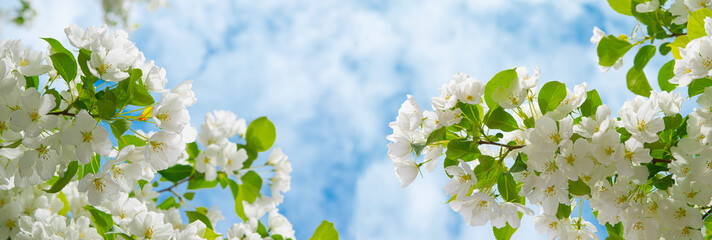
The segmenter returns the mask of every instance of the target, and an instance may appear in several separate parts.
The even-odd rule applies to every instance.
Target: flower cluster
[[[186,81],[171,89],[166,88],[165,70],[146,60],[125,31],[110,32],[106,26],[82,29],[73,24],[65,32],[71,44],[79,50],[77,57],[55,39],[45,38],[50,46],[47,53],[24,48],[20,40],[6,40],[0,46],[0,167],[0,238],[21,239],[175,239],[294,239],[292,224],[277,209],[290,185],[292,168],[287,156],[278,148],[273,149],[262,165],[255,164],[259,153],[269,151],[276,138],[274,126],[266,117],[256,119],[247,126],[246,121],[227,111],[216,111],[207,115],[199,133],[190,124],[188,108],[196,103],[191,81]],[[215,234],[212,227],[225,217],[216,208],[196,207],[190,203],[199,189],[218,187],[230,188],[235,202],[235,212],[244,222],[234,223],[226,235]],[[263,177],[254,170],[267,168],[271,173],[266,180],[269,195],[263,195]],[[133,123],[149,123],[151,131],[130,128]],[[325,224],[319,231],[334,233],[333,225]],[[180,193],[179,186],[185,182],[188,186]],[[160,95],[160,101],[155,102],[153,95]],[[190,223],[182,222],[185,215]]]
[[[702,239],[703,213],[711,205],[712,193],[710,147],[706,140],[711,129],[709,124],[712,87],[708,87],[698,100],[699,107],[685,118],[679,112],[684,99],[677,93],[651,91],[648,98],[640,96],[625,102],[614,118],[609,107],[602,104],[597,92],[583,83],[569,89],[562,83],[551,81],[538,88],[538,67],[531,76],[523,67],[500,72],[485,84],[464,74],[455,75],[452,81],[440,88],[440,96],[432,99],[433,112],[422,111],[411,95],[401,107],[396,121],[390,124],[394,133],[388,136],[389,155],[394,163],[396,174],[404,186],[410,185],[422,165],[432,172],[431,165],[444,155],[444,169],[450,180],[443,188],[450,197],[449,206],[461,214],[465,221],[473,227],[491,223],[499,237],[519,227],[522,214],[535,215],[525,202],[540,207],[540,212],[533,220],[538,231],[552,239],[595,239],[596,226],[581,218],[580,206],[588,200],[600,224],[622,229],[619,234],[626,239],[651,239],[663,236],[667,239]],[[578,207],[580,216],[571,218],[571,212]]]

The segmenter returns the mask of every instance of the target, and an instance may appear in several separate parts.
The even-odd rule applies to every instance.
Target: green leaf
[[[560,82],[554,81],[550,81],[543,85],[539,93],[538,100],[538,104],[541,110],[542,114],[546,114],[547,112],[556,110],[560,103],[562,101],[566,98],[567,94],[567,90],[565,84]]]
[[[661,90],[665,91],[670,92],[675,89],[678,85],[670,83],[669,80],[675,75],[674,72],[674,68],[675,60],[670,60],[670,61],[663,65],[660,70],[658,76],[658,83]]]
[[[79,50],[79,55],[78,53],[77,61],[84,76],[86,76],[90,78],[96,79],[96,76],[93,75],[90,70],[88,66],[88,62],[91,58],[91,51],[83,48]]]
[[[623,235],[623,226],[621,222],[620,222],[615,225],[616,226],[611,225],[608,223],[605,224],[607,232],[609,236],[606,240],[624,240]]]
[[[131,125],[131,121],[130,121],[126,119],[115,119],[110,125],[113,135],[118,139],[120,139],[123,134],[129,129]]]
[[[193,192],[187,192],[182,195],[186,198],[186,199],[191,200],[194,198],[195,193]]]
[[[640,69],[633,67],[628,72],[626,76],[628,89],[635,94],[646,97],[649,97],[652,90],[644,73],[642,69]]]
[[[312,236],[309,240],[338,240],[339,236],[337,231],[334,226],[334,224],[325,220],[322,221],[322,222],[317,228]]]
[[[597,47],[597,54],[599,58],[599,66],[612,66],[623,56],[631,49],[633,45],[626,41],[620,39],[612,35],[607,36],[602,38],[599,43]]]
[[[699,79],[696,79],[691,82],[688,86],[688,97],[692,97],[700,94],[703,93],[705,88],[712,86],[712,79],[708,78],[703,78]]]
[[[492,97],[493,94],[498,87],[510,88],[512,81],[518,80],[518,76],[516,72],[516,68],[505,70],[498,73],[490,80],[489,80],[485,86],[484,93],[484,98],[487,105],[490,109],[495,108],[497,104]]]
[[[248,146],[254,149],[259,152],[263,152],[269,150],[275,142],[276,136],[276,132],[274,124],[269,120],[265,117],[260,117],[260,118],[253,120],[249,125],[246,132],[246,141]]]
[[[252,171],[248,171],[245,175],[241,177],[243,184],[240,190],[245,196],[244,200],[250,203],[254,202],[260,195],[260,191],[262,184],[262,180],[260,176],[256,172]]]
[[[70,205],[68,201],[68,200],[63,192],[59,192],[57,195],[57,196],[63,204],[63,206],[58,212],[59,216],[60,215],[66,216],[70,210]]]
[[[672,177],[674,175],[670,174],[658,180],[656,180],[653,184],[655,187],[661,190],[666,190],[673,185],[674,185],[675,181]]]
[[[62,78],[66,81],[69,82],[75,79],[77,75],[77,65],[73,57],[64,53],[58,52],[60,53],[55,53],[50,56],[50,58],[54,67]]]
[[[671,49],[672,54],[675,59],[682,59],[679,49],[681,48],[685,48],[686,46],[690,41],[690,39],[686,36],[679,36],[675,38],[675,39],[672,43],[668,45]]]
[[[519,129],[519,127],[515,119],[501,107],[498,106],[492,110],[485,118],[485,125],[491,129],[498,129],[506,132],[510,132]]]
[[[237,184],[234,180],[230,179],[229,180],[228,184],[231,190],[233,197],[235,201],[234,206],[235,204],[235,209],[236,215],[240,217],[243,221],[247,221],[248,219],[244,211],[243,201],[244,197],[242,191],[241,192],[242,186]]]
[[[556,216],[558,219],[564,219],[569,218],[569,217],[571,213],[571,207],[568,205],[559,203],[557,211]]]
[[[131,101],[129,102],[131,105],[140,106],[149,106],[153,104],[155,102],[153,98],[146,87],[142,85],[135,85],[133,94],[134,93],[131,97]]]
[[[583,116],[588,117],[589,117],[596,114],[597,109],[601,104],[602,106],[602,101],[597,91],[595,89],[587,92],[587,97],[580,107]]]
[[[169,209],[175,206],[176,205],[176,201],[174,197],[173,196],[169,196],[171,197],[167,198],[157,206],[158,209],[165,210]]]
[[[198,220],[204,223],[208,229],[213,229],[213,227],[208,217],[204,214],[200,212],[196,211],[186,211],[186,214],[188,218],[190,223],[194,222],[194,221]]]
[[[52,193],[56,193],[62,190],[73,178],[76,174],[78,169],[78,163],[77,161],[73,161],[68,164],[68,165],[66,170],[61,178],[54,183],[50,189],[45,192]]]
[[[57,40],[53,38],[40,38],[46,41],[50,46],[54,53],[61,53],[71,56],[72,62],[74,62],[75,61],[72,53],[68,50]]]
[[[499,175],[497,186],[500,195],[505,201],[510,202],[518,202],[519,198],[518,192],[516,188],[516,183],[513,178],[513,176],[509,173],[506,173]]]
[[[511,173],[519,172],[528,170],[527,169],[527,166],[525,162],[524,161],[527,157],[527,156],[522,154],[518,154],[516,159],[509,171]]]
[[[632,16],[632,10],[631,12],[632,7],[631,0],[608,0],[608,2],[612,9],[617,12],[624,15]]]
[[[459,103],[458,101],[457,106],[462,112],[465,117],[466,118],[475,123],[479,123],[482,119],[483,111],[482,107],[479,105],[473,105],[460,102]]]
[[[218,183],[217,179],[211,181],[207,181],[205,178],[204,174],[200,173],[202,174],[198,174],[193,178],[188,181],[188,185],[187,189],[190,190],[200,189],[205,188],[211,188],[216,187]]]
[[[187,165],[177,164],[169,168],[157,172],[159,173],[165,178],[172,182],[177,182],[186,178],[190,176],[193,172],[193,166]]]
[[[104,234],[111,230],[114,224],[111,214],[106,213],[93,207],[93,206],[88,205],[83,207],[90,212],[91,221],[99,234],[100,235],[104,236]]]
[[[428,145],[432,143],[442,141],[447,140],[447,127],[442,127],[435,130],[433,130],[427,138],[425,145]],[[419,152],[416,153],[419,154]]]
[[[712,10],[705,8],[702,8],[690,13],[687,25],[688,31],[687,35],[690,41],[707,35],[704,25],[705,25],[704,20],[707,17],[712,17]]]
[[[132,135],[124,135],[122,136],[121,137],[122,141],[126,143],[126,145],[133,145],[137,147],[146,145],[146,141],[136,136]]]
[[[640,48],[634,59],[634,67],[639,69],[642,70],[656,53],[656,47],[652,45],[647,45]]]
[[[200,151],[199,150],[196,142],[192,142],[187,144],[186,151],[188,154],[190,158],[194,158],[198,155]]]
[[[589,186],[584,182],[580,179],[576,181],[568,180],[568,189],[570,194],[576,196],[580,196],[589,195],[591,194],[591,190]]]
[[[499,228],[493,227],[493,236],[494,234],[496,240],[507,240],[511,239],[512,235],[518,230],[516,228],[512,228],[507,222],[506,224],[503,228]]]
[[[33,88],[37,89],[39,86],[39,80],[38,76],[33,76],[27,77],[29,76],[25,76],[26,84],[25,89]]]
[[[107,99],[102,99],[97,102],[99,117],[106,120],[113,118],[116,113],[116,108],[115,104],[111,101]]]
[[[62,99],[63,99],[61,95],[54,89],[47,89],[45,92],[45,94],[50,94],[54,96],[55,103],[55,107],[49,111],[53,111],[59,109]]]
[[[661,44],[658,49],[660,54],[662,55],[666,55],[671,52],[671,47],[667,45],[671,44],[667,42],[666,42],[662,44]]]
[[[463,161],[468,162],[475,160],[480,154],[479,150],[475,144],[471,141],[463,139],[456,139],[450,141],[447,146],[446,157],[447,159],[451,159],[456,161],[461,158]]]

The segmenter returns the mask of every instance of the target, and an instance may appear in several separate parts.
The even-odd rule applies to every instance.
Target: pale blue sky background
[[[408,94],[413,94],[424,109],[429,107],[429,98],[437,95],[437,88],[457,72],[464,72],[485,81],[501,70],[518,66],[541,67],[541,83],[553,80],[564,82],[571,87],[584,81],[600,92],[605,103],[616,109],[633,96],[625,88],[625,73],[632,63],[632,56],[627,56],[625,69],[600,74],[596,63],[595,46],[589,42],[593,26],[598,26],[608,33],[630,33],[635,22],[610,10],[605,1],[520,0],[516,1],[473,0],[467,1],[372,0],[364,1],[234,1],[216,0],[196,1],[169,1],[171,6],[150,12],[141,7],[134,9],[133,20],[141,25],[130,37],[149,59],[166,68],[170,87],[192,78],[198,102],[191,110],[193,126],[199,126],[205,113],[220,109],[230,110],[249,121],[265,114],[276,124],[278,135],[276,143],[289,156],[293,166],[292,187],[280,209],[294,225],[298,238],[307,239],[322,219],[334,222],[343,239],[492,239],[490,227],[473,228],[464,224],[460,216],[448,208],[442,187],[447,180],[440,165],[435,174],[426,173],[406,189],[400,188],[387,153],[385,136],[391,132],[387,124],[395,118],[397,110]],[[21,29],[5,24],[0,33],[3,38],[22,38],[37,48],[46,46],[37,37],[53,37],[66,42],[62,29],[73,22],[83,27],[101,24],[99,6],[93,1],[38,1],[39,17],[32,28]],[[228,191],[217,194],[198,195],[202,204],[220,206],[227,220],[217,225],[222,233],[236,220]],[[529,218],[524,218],[522,228],[515,234],[514,239],[546,238],[536,232]],[[654,68],[648,68],[647,73],[652,85],[656,85]],[[651,65],[659,67],[665,62],[655,58]]]

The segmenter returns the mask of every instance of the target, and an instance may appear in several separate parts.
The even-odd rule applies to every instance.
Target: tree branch
[[[174,183],[173,185],[166,188],[162,189],[156,192],[160,193],[163,192],[170,191],[175,187],[176,187],[181,184],[187,182],[193,178],[193,176],[190,177],[185,179],[183,179],[179,181]]]
[[[662,159],[656,158],[652,158],[654,159],[650,162],[654,164],[655,163],[671,163],[672,161],[673,160]]]
[[[712,209],[708,210],[702,217],[703,222],[711,213],[712,215]]]
[[[73,113],[69,113],[69,108],[68,108],[64,110],[59,112],[51,112],[46,114],[49,115],[61,115],[73,117],[77,115]]]
[[[508,145],[491,141],[479,140],[478,143],[479,144],[493,145],[508,148],[510,151],[522,148],[526,145]],[[673,160],[654,158],[653,159],[651,162],[652,163],[671,163]]]
[[[505,147],[511,150],[519,149],[524,147],[524,145],[515,145],[515,146],[503,144],[495,142],[489,141],[480,140],[478,143],[479,144],[495,145],[496,146]]]

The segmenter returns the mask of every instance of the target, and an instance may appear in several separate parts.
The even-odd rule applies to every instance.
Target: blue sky
[[[276,143],[289,156],[293,166],[292,187],[280,209],[291,220],[300,239],[307,239],[322,219],[333,221],[344,239],[492,239],[490,227],[473,228],[464,224],[460,216],[449,209],[442,187],[447,180],[440,166],[433,175],[426,173],[407,188],[400,188],[387,153],[385,136],[391,132],[387,124],[395,118],[398,108],[408,94],[413,94],[423,108],[429,108],[429,98],[437,95],[437,88],[457,72],[464,72],[485,81],[501,70],[518,66],[540,66],[542,70],[540,83],[557,79],[571,87],[584,81],[600,92],[605,103],[616,109],[633,96],[625,87],[625,71],[632,62],[632,56],[627,56],[625,69],[600,74],[596,63],[595,46],[589,42],[592,26],[598,26],[608,33],[630,33],[635,22],[610,10],[606,1],[564,1],[550,0],[492,1],[488,0],[452,1],[373,0],[363,1],[169,1],[171,6],[152,11],[137,6],[132,19],[141,26],[130,35],[147,57],[166,69],[170,86],[193,78],[198,103],[190,109],[193,126],[199,126],[205,113],[221,109],[230,110],[248,121],[266,115],[276,124],[278,135]],[[1,38],[21,38],[37,48],[45,46],[37,36],[65,39],[61,29],[74,22],[83,27],[101,24],[99,5],[77,0],[59,1],[38,1],[38,18],[31,28],[21,30],[8,24],[2,27]],[[227,219],[217,226],[223,233],[235,220],[232,202],[223,200],[229,193],[198,195],[203,204],[220,206]],[[545,238],[534,230],[528,217],[513,238]],[[665,62],[655,57],[647,71],[649,79],[656,79],[655,67]]]

